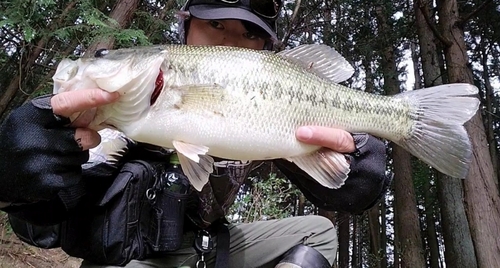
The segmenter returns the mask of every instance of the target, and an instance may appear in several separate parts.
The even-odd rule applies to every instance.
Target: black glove
[[[69,119],[60,117],[53,114],[50,104],[50,96],[44,96],[35,99],[13,111],[0,128],[0,201],[8,203],[24,204],[57,199],[58,196],[64,204],[70,203],[81,195],[82,187],[76,187],[80,182],[82,170],[80,166],[88,160],[89,153],[81,149],[74,139],[75,129],[66,126],[70,123]]]
[[[314,180],[295,165],[285,160],[276,160],[275,163],[291,182],[295,184],[303,193],[308,200],[319,207],[328,210],[341,211],[349,213],[361,213],[377,204],[385,194],[393,176],[386,176],[386,153],[384,143],[375,137],[365,134],[353,134],[356,147],[356,151],[348,155],[350,159],[350,166],[351,170],[344,185],[338,189],[330,189],[323,186]]]

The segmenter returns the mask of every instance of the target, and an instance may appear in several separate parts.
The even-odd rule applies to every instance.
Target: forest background
[[[288,49],[304,43],[322,43],[335,47],[356,69],[355,75],[345,83],[353,89],[387,95],[448,83],[461,82],[475,84],[480,90],[481,107],[478,113],[466,124],[474,149],[473,160],[469,174],[465,180],[451,179],[430,168],[395,145],[387,143],[388,156],[387,173],[394,173],[393,181],[386,197],[372,209],[360,215],[323,211],[314,206],[271,165],[263,164],[242,188],[232,212],[232,219],[238,223],[302,215],[317,214],[330,218],[338,228],[339,250],[335,267],[435,267],[500,267],[500,197],[499,193],[500,85],[500,0],[397,0],[393,1],[341,0],[326,1],[314,0],[286,0],[277,26],[281,43],[276,50]],[[178,43],[176,11],[184,4],[182,0],[110,0],[106,1],[62,0],[11,0],[0,2],[0,120],[4,119],[11,111],[31,98],[51,91],[51,78],[60,59],[67,57],[75,58],[102,48],[116,48],[145,45]],[[0,267],[77,267],[79,260],[70,258],[58,250],[42,250],[29,247],[15,239],[3,213],[0,217]]]

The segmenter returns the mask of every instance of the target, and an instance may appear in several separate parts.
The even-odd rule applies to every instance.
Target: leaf
[[[23,31],[24,39],[27,42],[31,42],[35,37],[37,32],[36,31],[36,30],[31,27],[26,25]]]
[[[35,2],[41,7],[47,8],[48,7],[52,6],[56,4],[56,2],[52,0],[39,0]]]
[[[70,37],[70,29],[69,31],[68,27],[64,27],[57,30],[52,33],[53,35],[58,37],[62,39],[66,39]]]
[[[11,20],[7,18],[8,19],[4,19],[0,20],[0,27],[2,27],[12,24],[12,20]]]
[[[114,34],[116,41],[120,46],[141,45],[150,45],[152,44],[148,41],[148,37],[145,35],[143,30],[129,29],[125,29],[120,31],[119,31]]]

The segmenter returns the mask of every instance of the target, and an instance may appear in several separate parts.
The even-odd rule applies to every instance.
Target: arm
[[[84,122],[76,122],[79,126],[71,125],[67,117],[80,109],[84,110],[112,101],[97,96],[101,95],[100,90],[91,90],[78,93],[73,92],[60,96],[37,98],[15,110],[4,122],[0,128],[0,204],[6,212],[13,213],[26,220],[43,224],[49,224],[61,221],[65,216],[67,211],[75,206],[84,195],[85,191],[81,165],[88,160],[88,148],[97,145],[100,140],[99,135],[95,131],[83,128]],[[89,94],[87,98],[81,97],[83,93]],[[88,92],[98,92],[93,94]]]
[[[328,210],[333,210],[351,213],[360,213],[374,206],[384,196],[392,178],[385,175],[386,161],[386,157],[385,146],[383,142],[372,136],[365,134],[354,134],[353,137],[356,150],[353,153],[347,154],[351,164],[351,170],[348,178],[340,189],[330,189],[322,186],[295,165],[285,160],[276,160],[275,162],[278,167],[304,194],[306,198],[319,207]]]

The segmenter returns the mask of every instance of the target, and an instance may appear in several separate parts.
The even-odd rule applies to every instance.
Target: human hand
[[[62,191],[74,186],[79,183],[81,176],[81,165],[88,161],[89,155],[88,149],[99,144],[101,138],[96,131],[86,128],[95,115],[95,111],[87,113],[72,122],[67,118],[76,113],[91,110],[96,107],[112,102],[118,98],[117,94],[110,94],[98,89],[90,89],[78,91],[67,92],[52,96],[41,96],[15,109],[4,121],[0,126],[0,202],[30,203],[42,200],[51,200]]]
[[[355,141],[356,147],[356,153],[347,155],[350,161],[350,167],[349,178],[345,181],[345,185],[337,189],[332,189],[325,187],[315,180],[311,180],[309,175],[295,165],[284,159],[276,159],[274,162],[283,174],[304,193],[307,199],[317,206],[324,209],[334,211],[342,211],[350,213],[360,214],[377,204],[385,195],[392,182],[392,174],[387,174],[386,167],[386,145],[382,140],[370,135],[363,133],[353,133],[352,136]]]
[[[83,151],[95,147],[99,144],[101,139],[97,131],[87,128],[90,123],[95,117],[95,109],[93,108],[111,103],[117,100],[119,96],[118,92],[111,93],[98,89],[85,89],[87,90],[70,91],[61,93],[56,95],[51,98],[51,105],[54,114],[65,117],[70,117],[76,113],[88,111],[71,123],[71,126],[76,128],[75,133],[75,140]]]
[[[313,126],[305,126],[299,127],[296,131],[296,138],[300,141],[308,144],[320,146],[329,148],[337,152],[344,153],[350,153],[354,152],[356,148],[353,137],[349,132],[339,129],[331,128],[327,127]]]

